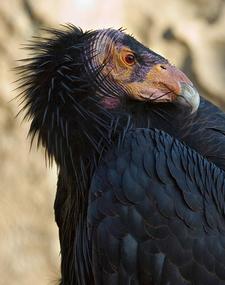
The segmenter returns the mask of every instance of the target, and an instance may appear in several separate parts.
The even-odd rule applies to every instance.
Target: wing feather
[[[128,132],[120,146],[116,146],[109,151],[94,174],[91,185],[88,213],[88,226],[90,230],[89,238],[92,242],[93,248],[93,259],[98,261],[94,274],[97,284],[152,284],[156,285],[225,284],[225,244],[224,197],[221,193],[225,178],[224,172],[189,148],[162,131],[154,129],[137,129]]]

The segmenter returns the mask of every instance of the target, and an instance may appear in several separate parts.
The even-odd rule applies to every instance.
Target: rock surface
[[[105,0],[93,0],[38,0],[2,0],[0,4],[0,145],[0,245],[1,256],[0,261],[0,284],[21,285],[35,285],[56,284],[59,277],[59,251],[57,229],[54,222],[53,205],[56,183],[56,169],[49,170],[44,164],[44,156],[42,151],[36,151],[35,146],[29,153],[29,142],[26,138],[29,123],[20,124],[21,117],[14,119],[19,109],[17,101],[8,102],[19,93],[12,90],[17,86],[11,82],[17,79],[12,69],[19,64],[16,60],[27,56],[26,52],[21,48],[21,44],[26,43],[34,34],[38,35],[40,26],[52,26],[61,22],[72,22],[85,28],[107,27],[112,26],[125,27],[142,41],[169,59],[173,63],[181,67],[192,79],[197,85],[201,92],[225,108],[225,8],[224,0],[134,0],[113,1],[114,5],[107,5]]]
[[[53,209],[54,193],[56,182],[56,169],[50,170],[45,168],[44,161],[44,157],[41,151],[37,152],[34,147],[29,154],[29,140],[26,140],[28,125],[27,123],[21,124],[21,116],[17,120],[15,117],[19,109],[17,100],[9,101],[19,93],[11,91],[17,86],[11,82],[16,80],[15,73],[11,70],[20,63],[15,61],[26,56],[26,54],[21,48],[24,43],[34,34],[42,23],[49,25],[51,24],[47,17],[43,17],[38,14],[33,14],[32,4],[27,1],[17,0],[11,1],[1,1],[0,8],[0,127],[0,230],[0,250],[1,254],[0,263],[0,284],[8,285],[53,284],[59,277],[58,271],[60,258],[57,233],[57,229],[54,222]]]

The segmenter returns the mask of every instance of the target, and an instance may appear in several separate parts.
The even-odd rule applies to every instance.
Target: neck
[[[55,206],[56,220],[59,227],[61,248],[62,260],[62,275],[63,277],[62,284],[92,284],[91,253],[87,229],[87,208],[90,183],[95,169],[99,161],[104,154],[117,139],[119,135],[123,135],[131,126],[128,115],[124,112],[115,111],[115,113],[109,113],[100,107],[92,120],[87,120],[87,125],[83,125],[82,129],[77,130],[79,139],[75,140],[68,150],[69,158],[65,160],[66,164],[62,163],[60,167],[60,171],[58,188]],[[73,131],[69,129],[69,134]]]
[[[198,110],[195,114],[190,114],[189,110],[184,108],[179,105],[167,103],[163,104],[147,104],[135,103],[126,104],[129,113],[132,118],[133,124],[137,127],[145,127],[156,128],[164,131],[180,141],[183,142],[201,155],[209,161],[213,163],[218,167],[225,170],[225,151],[224,147],[225,143],[225,114],[218,108],[205,99],[201,98],[201,102]]]

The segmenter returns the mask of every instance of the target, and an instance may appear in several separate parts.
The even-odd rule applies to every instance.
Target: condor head
[[[135,100],[144,101],[149,103],[170,102],[179,101],[181,104],[188,105],[194,113],[198,108],[200,99],[198,93],[191,82],[184,73],[169,63],[166,59],[147,48],[132,37],[119,30],[106,29],[93,32],[88,41],[86,47],[84,54],[84,61],[87,67],[86,70],[89,74],[96,70],[100,70],[100,75],[96,77],[97,85],[101,86],[102,91],[106,91],[102,101],[107,108],[112,108],[119,104],[119,98],[126,96]],[[107,94],[115,94],[114,98],[107,96]]]
[[[164,58],[149,49],[121,30],[107,29],[85,32],[71,25],[64,30],[50,30],[47,37],[35,40],[28,47],[32,55],[25,60],[25,64],[19,68],[22,92],[20,96],[23,102],[23,109],[26,113],[25,117],[31,120],[30,135],[38,137],[38,143],[42,143],[46,149],[49,156],[55,158],[58,163],[65,163],[69,155],[72,162],[74,153],[83,153],[91,148],[87,145],[87,141],[97,150],[101,152],[99,145],[108,141],[112,132],[117,126],[114,110],[126,108],[127,99],[138,105],[139,103],[149,105],[179,102],[180,106],[186,108],[190,107],[191,112],[196,111],[199,105],[200,98],[192,83],[182,72],[172,65]]]

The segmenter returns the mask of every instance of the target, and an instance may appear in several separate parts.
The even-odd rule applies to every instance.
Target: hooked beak
[[[142,100],[151,101],[156,103],[161,102],[178,102],[191,108],[191,113],[193,113],[198,109],[200,102],[200,97],[197,91],[194,87],[192,83],[184,73],[175,67],[167,63],[165,64],[156,64],[149,72],[146,77],[146,87],[141,94],[139,99]]]
[[[190,106],[192,110],[191,113],[192,113],[196,112],[199,106],[200,102],[200,97],[198,91],[193,87],[195,86],[182,82],[180,84],[180,93],[178,94],[177,101],[184,105],[186,105]]]

